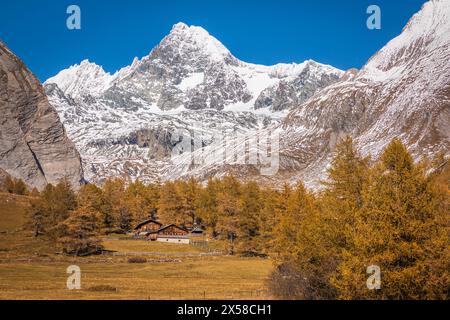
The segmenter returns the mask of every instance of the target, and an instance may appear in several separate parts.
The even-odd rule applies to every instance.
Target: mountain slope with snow
[[[210,160],[205,164],[192,168],[188,167],[189,159],[185,160],[186,174],[204,177],[232,172],[241,178],[252,179],[279,186],[283,182],[294,182],[302,180],[310,187],[319,189],[320,183],[326,176],[326,170],[337,142],[346,135],[352,135],[362,153],[376,159],[391,140],[396,137],[401,139],[412,153],[416,160],[426,157],[432,157],[441,152],[449,156],[450,134],[450,2],[445,0],[434,0],[426,3],[418,13],[414,15],[400,35],[375,54],[360,71],[350,70],[342,76],[340,81],[324,88],[310,98],[294,107],[281,123],[266,129],[279,134],[279,164],[277,174],[272,176],[261,175],[260,166],[224,165],[220,161]],[[245,138],[231,146],[240,155]],[[203,153],[211,154],[220,149],[220,146],[211,146]],[[267,151],[259,148],[259,154]]]
[[[88,177],[91,181],[100,182],[106,177],[120,175],[147,181],[181,178],[194,176],[204,179],[232,172],[243,179],[250,178],[274,184],[304,180],[308,186],[317,188],[324,174],[336,144],[344,135],[352,135],[363,154],[377,158],[394,136],[402,139],[416,159],[442,152],[448,153],[450,141],[450,2],[446,0],[431,0],[413,17],[401,34],[374,55],[362,69],[344,72],[310,60],[300,64],[281,64],[273,66],[263,66],[246,63],[237,59],[218,41],[201,28],[177,24],[166,38],[146,57],[112,75],[86,62],[62,72],[45,83],[48,94],[81,152]],[[262,175],[260,170],[267,155],[279,152],[276,175]],[[263,141],[272,133],[279,135],[278,143],[267,149]]]
[[[325,166],[329,163],[330,155],[338,138],[349,134],[353,136],[362,152],[375,158],[379,156],[385,146],[395,137],[400,138],[408,147],[417,160],[424,156],[432,156],[440,152],[448,153],[450,140],[450,2],[445,0],[435,0],[426,3],[418,14],[413,16],[401,34],[390,42],[369,60],[362,70],[348,80],[327,87],[307,102],[294,110],[287,116],[282,125],[284,136],[282,150],[283,157],[288,164],[285,169],[296,172],[294,179],[300,177],[314,185],[318,181],[317,177],[324,177]]]
[[[339,80],[343,72],[330,66],[320,64],[311,60],[300,64],[281,64],[273,66],[265,66],[246,63],[235,58],[221,43],[202,28],[178,23],[150,54],[113,74],[106,73],[101,67],[86,60],[59,73],[45,82],[47,93],[51,102],[57,109],[71,137],[76,143],[82,155],[87,177],[93,181],[101,181],[105,176],[118,174],[118,167],[128,167],[121,174],[145,180],[152,180],[155,175],[139,172],[143,161],[157,159],[168,162],[172,151],[180,143],[179,132],[190,135],[200,132],[203,146],[211,144],[214,136],[224,133],[244,133],[264,129],[280,122],[290,109],[319,90]],[[113,163],[115,170],[110,170]]]

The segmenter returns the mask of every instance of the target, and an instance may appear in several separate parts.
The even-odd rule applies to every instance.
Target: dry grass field
[[[108,238],[103,241],[105,248],[117,253],[85,258],[75,258],[61,255],[44,240],[33,238],[29,232],[23,230],[25,210],[29,200],[25,197],[0,194],[0,299],[178,299],[269,299],[265,290],[265,281],[272,267],[271,261],[266,259],[204,255],[204,249],[187,245],[166,244],[132,240],[125,240],[113,237]],[[69,265],[78,265],[81,269],[81,290],[67,290],[66,285],[67,277],[66,270]],[[146,259],[146,263],[129,263],[128,259],[133,256],[139,256]]]

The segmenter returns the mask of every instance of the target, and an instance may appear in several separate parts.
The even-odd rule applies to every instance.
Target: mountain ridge
[[[339,80],[344,73],[338,69],[309,60],[299,64],[282,64],[267,66],[246,63],[234,57],[221,43],[202,28],[178,23],[164,39],[143,58],[134,60],[132,64],[112,74],[107,73],[99,66],[87,60],[62,71],[44,83],[51,102],[57,109],[68,131],[82,154],[87,176],[95,181],[95,177],[109,175],[97,173],[105,170],[113,175],[123,170],[134,177],[141,176],[142,161],[167,156],[182,141],[170,141],[181,131],[189,135],[201,132],[204,136],[201,144],[210,145],[214,136],[224,131],[239,133],[260,129],[280,121],[290,108],[311,96],[319,89]],[[158,134],[159,128],[164,128],[165,134]],[[120,169],[112,169],[119,163]],[[127,171],[123,167],[134,168]]]
[[[376,158],[394,136],[402,139],[416,158],[433,155],[441,151],[448,152],[450,120],[449,101],[450,57],[448,24],[445,18],[450,16],[450,5],[442,0],[433,0],[426,3],[419,12],[412,17],[400,35],[392,40],[372,57],[361,70],[342,71],[310,60],[301,64],[266,66],[249,64],[234,58],[224,46],[215,47],[217,38],[199,46],[198,40],[210,36],[204,29],[180,24],[174,26],[171,33],[148,55],[122,71],[118,81],[95,97],[87,90],[79,96],[49,94],[51,101],[55,105],[81,151],[90,179],[99,183],[108,176],[123,175],[148,181],[180,178],[195,176],[203,178],[232,172],[241,177],[278,183],[302,180],[310,187],[318,188],[336,144],[344,135],[352,135],[362,153]],[[275,177],[262,177],[254,166],[230,165],[209,156],[207,162],[197,166],[192,164],[190,150],[174,157],[172,153],[183,144],[178,132],[183,131],[186,137],[200,136],[202,150],[193,153],[214,154],[224,147],[213,137],[224,132],[252,137],[261,132],[277,131],[280,135],[280,170]],[[59,85],[48,80],[45,86]],[[246,143],[244,139],[237,139],[238,144]]]
[[[182,80],[193,74],[205,73],[206,69],[218,69],[212,71],[224,78],[229,77],[235,77],[237,85],[241,93],[237,95],[240,99],[233,101],[247,103],[250,94],[255,101],[262,91],[276,84],[276,80],[292,81],[304,71],[305,67],[314,67],[319,75],[323,73],[332,78],[330,82],[337,80],[344,72],[331,66],[318,63],[312,60],[308,60],[301,63],[284,64],[282,63],[271,66],[267,66],[243,62],[233,56],[229,50],[224,47],[222,43],[208,33],[205,29],[195,26],[188,26],[183,23],[176,23],[170,33],[146,56],[140,59],[136,58],[130,66],[126,66],[112,74],[105,72],[102,67],[86,59],[80,63],[71,66],[45,81],[44,84],[57,84],[64,93],[75,98],[84,92],[94,96],[102,94],[130,78],[136,78],[136,73],[152,72],[157,73],[171,73],[173,84],[173,88],[167,88],[175,95],[180,94],[175,90]],[[248,88],[249,83],[242,83],[259,76],[255,81],[266,82],[261,84],[250,84],[252,88]],[[206,77],[192,88],[201,87],[202,83],[208,80],[208,72]],[[153,77],[151,82],[157,82],[161,79]],[[148,104],[154,103],[153,99],[147,99]],[[218,107],[219,111],[223,109],[223,105]],[[217,81],[218,75],[211,80]],[[126,82],[123,86],[132,86]],[[212,107],[206,104],[203,108]],[[171,66],[165,69],[161,66]],[[270,78],[277,79],[270,82]],[[141,94],[138,98],[146,95]],[[255,90],[251,89],[260,86]],[[81,87],[76,86],[80,83]]]
[[[450,141],[450,101],[449,96],[450,80],[450,35],[448,23],[442,17],[450,17],[450,6],[448,2],[436,0],[425,3],[421,10],[411,18],[401,34],[392,40],[372,57],[364,67],[351,79],[331,85],[294,110],[287,116],[282,125],[287,135],[291,136],[282,149],[287,158],[297,157],[308,158],[303,152],[295,149],[293,145],[309,142],[307,148],[315,148],[317,153],[316,158],[303,161],[304,168],[299,171],[299,175],[308,176],[310,181],[317,180],[317,176],[324,177],[324,173],[337,137],[348,134],[353,136],[362,153],[377,158],[392,138],[400,138],[407,146],[417,160],[425,156],[431,157],[442,151],[448,153]],[[326,143],[313,142],[318,138]],[[317,115],[318,119],[313,119],[313,115]]]

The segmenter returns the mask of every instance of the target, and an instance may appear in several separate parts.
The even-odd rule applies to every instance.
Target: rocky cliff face
[[[343,74],[330,71],[328,72],[323,72],[324,66],[320,65],[313,61],[307,61],[305,64],[303,69],[300,73],[289,79],[284,79],[262,91],[255,102],[255,109],[265,108],[269,108],[273,111],[291,110],[304,102],[314,95],[317,92],[326,87],[339,81]]]
[[[74,187],[79,186],[83,181],[83,174],[80,157],[74,145],[67,136],[63,126],[55,109],[49,103],[43,88],[37,79],[27,68],[1,41],[0,44],[0,167],[13,176],[22,179],[32,187],[42,188],[48,183],[57,183],[61,178],[66,177]]]

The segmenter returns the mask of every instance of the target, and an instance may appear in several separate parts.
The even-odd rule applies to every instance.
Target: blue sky
[[[266,64],[297,62],[311,59],[343,69],[354,67],[360,68],[372,55],[400,32],[412,15],[420,9],[425,0],[263,0],[61,0],[17,0],[2,2],[0,14],[0,37],[28,66],[42,81],[61,70],[86,58],[104,67],[108,71],[112,72],[131,63],[133,58],[147,55],[171,29],[172,25],[180,21],[193,25],[202,26],[223,43],[238,58],[248,62]],[[82,14],[82,30],[71,31],[66,28],[66,8],[71,4],[79,4]],[[373,3],[381,7],[382,13],[382,30],[369,30],[366,26],[366,8]]]

